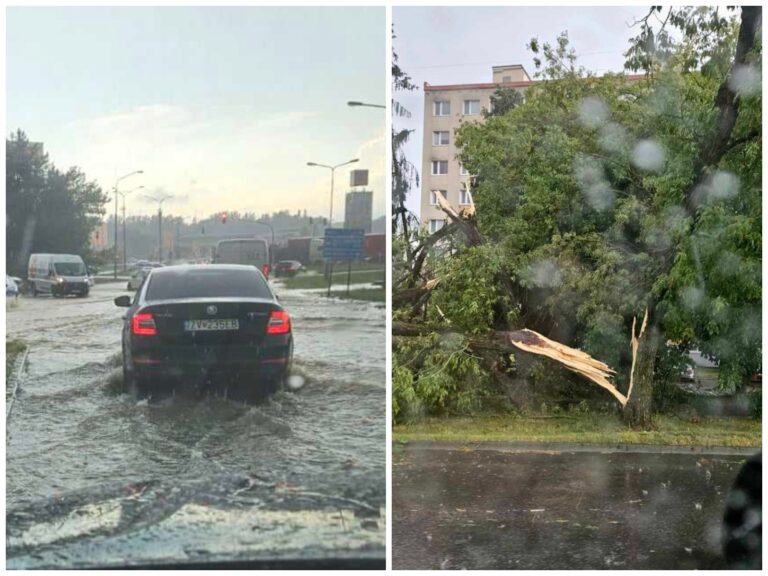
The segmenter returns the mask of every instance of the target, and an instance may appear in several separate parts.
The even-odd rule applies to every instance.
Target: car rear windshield
[[[255,270],[226,270],[207,269],[199,270],[178,271],[171,273],[162,273],[152,276],[146,295],[146,300],[159,300],[189,298],[237,297],[254,298],[272,298],[272,294],[264,278]]]

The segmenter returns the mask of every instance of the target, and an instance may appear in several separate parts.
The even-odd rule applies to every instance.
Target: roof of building
[[[460,90],[483,89],[494,89],[499,87],[518,88],[524,88],[543,81],[540,80],[534,80],[530,81],[508,82],[501,83],[497,82],[487,83],[459,84],[443,85],[431,85],[425,81],[423,87],[425,92],[432,91]],[[642,74],[626,75],[627,79],[633,81],[643,80],[646,76]]]
[[[494,72],[506,70],[511,69],[518,69],[522,70],[526,77],[531,78],[527,71],[522,64],[511,64],[509,65],[502,65],[492,66],[492,71]]]

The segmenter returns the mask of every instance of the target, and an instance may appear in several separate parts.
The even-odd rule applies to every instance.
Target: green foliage
[[[512,88],[501,86],[500,85],[490,97],[490,110],[483,109],[482,114],[485,119],[495,116],[502,116],[522,103],[524,99],[521,92]]]
[[[418,186],[419,176],[415,166],[406,158],[403,148],[414,130],[405,128],[394,128],[394,121],[391,134],[393,156],[391,165],[392,173],[392,230],[394,234],[400,226],[402,233],[409,235],[408,227],[415,222],[405,207],[406,198],[413,185]],[[413,84],[410,77],[398,64],[398,56],[393,47],[392,56],[392,67],[391,72],[393,93],[400,91],[411,91],[416,90],[417,86]],[[393,98],[392,103],[393,114],[398,118],[407,118],[411,116],[409,111]],[[391,37],[395,38],[394,31]]]
[[[739,24],[729,13],[709,6],[668,10],[668,24],[643,23],[627,54],[629,70],[647,70],[645,77],[611,74],[597,78],[580,66],[564,32],[552,44],[534,39],[529,44],[539,82],[527,88],[524,101],[486,113],[484,122],[464,123],[455,134],[461,162],[471,174],[476,226],[487,243],[469,248],[458,245],[464,238],[450,236],[428,261],[428,277],[441,280],[430,296],[425,321],[430,326],[451,329],[476,338],[491,330],[525,326],[571,346],[580,347],[617,370],[617,386],[625,387],[631,360],[630,329],[649,307],[654,337],[677,343],[675,348],[659,347],[656,362],[643,362],[644,374],[654,373],[653,408],[664,411],[682,399],[677,386],[684,350],[694,346],[720,360],[722,385],[738,383],[759,366],[761,342],[762,97],[759,82],[761,56],[759,41],[747,57],[748,65],[730,77]],[[424,415],[482,405],[490,379],[480,370],[457,380],[463,362],[474,361],[461,348],[467,337],[447,350],[438,340],[422,343],[399,363],[411,372],[410,386]],[[548,362],[528,373],[538,401],[559,406],[562,399],[591,401],[589,394],[603,392]],[[717,95],[726,78],[738,83],[738,115],[726,151],[701,161],[718,129]],[[397,254],[407,263],[411,237],[397,245]],[[650,398],[651,390],[645,389],[635,397]],[[654,7],[648,18],[664,14]]]
[[[690,361],[683,347],[665,346],[659,351],[655,368],[655,383],[652,400],[654,410],[658,412],[669,412],[686,399],[686,395],[678,385],[682,371]]]
[[[615,75],[595,79],[580,68],[564,34],[552,45],[533,40],[530,45],[541,82],[527,90],[525,102],[503,115],[463,126],[456,135],[463,165],[478,178],[473,193],[480,230],[495,246],[516,286],[522,289],[520,323],[548,334],[563,334],[569,344],[579,346],[618,369],[628,365],[629,333],[633,317],[639,317],[647,304],[653,301],[664,338],[701,347],[702,351],[720,359],[722,385],[734,385],[759,366],[761,341],[761,138],[761,91],[744,89],[733,134],[734,143],[701,186],[694,182],[701,149],[711,137],[717,112],[714,102],[734,51],[738,23],[710,8],[681,9],[671,16],[672,25],[686,27],[682,41],[657,44],[668,52],[650,79],[637,80]],[[495,292],[484,286],[476,296],[482,304],[478,325],[489,325],[487,307]],[[698,211],[694,225],[684,200],[692,194]],[[757,49],[751,58],[756,70],[761,62]],[[700,70],[693,69],[692,61],[711,63]]]
[[[25,134],[19,130],[6,140],[6,204],[7,218],[6,241],[6,258],[8,271],[24,276],[29,253],[46,252],[84,254],[88,252],[91,232],[101,220],[105,212],[106,196],[95,182],[89,182],[84,174],[77,168],[61,171],[51,164],[41,145],[29,141]]]
[[[414,389],[413,382],[413,374],[408,368],[398,365],[396,359],[393,361],[392,376],[392,416],[393,422],[407,421],[412,419],[421,414],[421,402]]]
[[[749,394],[750,416],[756,420],[762,420],[762,389],[759,389]]]
[[[463,250],[451,258],[442,260],[435,273],[440,281],[432,296],[432,304],[429,309],[429,317],[435,320],[443,318],[454,327],[468,334],[479,334],[485,332],[496,323],[508,324],[514,320],[512,313],[505,318],[497,318],[498,311],[509,308],[510,302],[500,289],[499,275],[503,273],[503,260],[502,253],[496,245],[484,245]]]
[[[487,374],[483,371],[477,358],[469,354],[460,335],[439,335],[434,333],[428,336],[409,338],[407,342],[395,347],[393,355],[393,422],[409,421],[423,416],[447,413],[456,414],[466,414],[478,409],[487,395]]]

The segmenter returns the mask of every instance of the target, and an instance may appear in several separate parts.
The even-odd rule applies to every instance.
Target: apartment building
[[[442,194],[453,206],[460,207],[470,204],[469,194],[464,186],[469,176],[457,159],[458,150],[455,144],[455,130],[465,121],[482,121],[482,109],[490,109],[490,96],[501,86],[522,90],[534,83],[522,65],[493,66],[492,82],[477,84],[436,85],[424,84],[424,120],[422,168],[421,173],[421,224],[432,233],[440,229],[445,223],[445,214],[439,209],[436,194]]]

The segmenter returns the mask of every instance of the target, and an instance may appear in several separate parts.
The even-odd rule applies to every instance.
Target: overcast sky
[[[579,55],[579,62],[588,69],[598,73],[622,71],[628,39],[638,33],[630,24],[647,13],[648,7],[614,7],[393,7],[393,24],[396,37],[393,42],[402,67],[420,89],[411,93],[397,93],[394,97],[413,113],[412,119],[395,119],[396,127],[416,129],[406,150],[407,157],[421,169],[421,152],[423,117],[423,83],[450,84],[492,81],[492,65],[522,64],[531,76],[535,72],[531,55],[525,48],[532,36],[553,43],[560,32],[567,30],[571,43]],[[414,213],[419,214],[419,191],[415,189],[409,200],[409,207]]]
[[[358,167],[370,169],[375,218],[389,209],[385,191],[385,111],[346,106],[348,99],[384,104],[386,84],[386,25],[384,8],[266,8],[256,7],[234,8],[7,8],[7,103],[6,130],[23,129],[31,140],[43,142],[51,160],[60,168],[78,166],[108,191],[117,176],[142,168],[146,173],[124,181],[121,190],[144,184],[149,191],[161,189],[178,197],[165,203],[170,214],[205,216],[221,210],[268,212],[280,209],[307,209],[310,214],[328,215],[330,178],[328,171],[305,166],[308,161],[335,165],[359,155]],[[337,172],[334,216],[342,215],[348,176],[346,170]],[[137,197],[128,203],[128,214],[149,213],[155,207]]]

